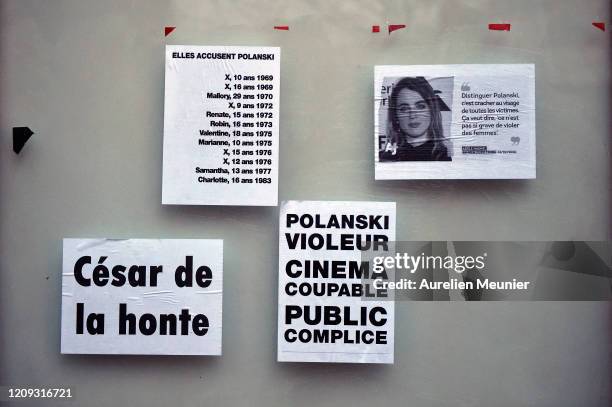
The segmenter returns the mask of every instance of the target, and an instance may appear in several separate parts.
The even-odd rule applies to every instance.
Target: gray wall
[[[609,237],[610,35],[591,27],[592,20],[610,21],[610,1],[368,1],[340,2],[314,1],[59,1],[3,0],[0,6],[0,333],[0,384],[39,385],[72,385],[80,405],[172,405],[361,406],[386,404],[424,406],[607,406],[610,402],[610,305],[606,303],[397,303],[396,362],[393,366],[285,364],[275,363],[278,208],[162,207],[161,200],[164,44],[273,45],[282,47],[280,199],[357,200],[397,201],[398,240],[601,240]],[[61,242],[62,237],[107,237],[224,238],[225,244],[223,357],[60,356]],[[536,64],[538,179],[530,181],[373,182],[373,64],[520,63]],[[29,125],[36,133],[18,157],[11,150],[11,126]],[[388,23],[406,23],[409,28],[391,34],[370,34],[370,26]],[[512,32],[489,32],[488,22],[512,22]],[[168,38],[162,35],[166,24],[179,27]],[[271,29],[278,23],[291,25],[288,33]]]

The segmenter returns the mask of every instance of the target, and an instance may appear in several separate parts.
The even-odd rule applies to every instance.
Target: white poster
[[[166,49],[162,204],[276,206],[278,202],[279,99],[280,75],[280,48],[269,47],[198,46],[168,45]]]
[[[395,240],[395,202],[356,202],[288,201],[283,202],[280,213],[279,262],[278,361],[293,362],[394,363],[394,301],[384,292],[371,293],[362,279],[373,278],[372,265],[362,262],[362,250],[386,250],[388,243]]]
[[[535,84],[534,64],[506,64],[502,65],[443,65],[375,66],[375,91],[374,115],[375,127],[375,180],[404,179],[527,179],[536,177]]]
[[[167,239],[63,239],[63,250],[61,341],[61,354],[139,354],[162,355],[221,355],[222,341],[223,245],[223,240]]]

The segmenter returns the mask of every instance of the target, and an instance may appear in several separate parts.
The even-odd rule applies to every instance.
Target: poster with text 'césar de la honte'
[[[387,250],[387,243],[395,241],[395,224],[396,210],[394,202],[287,201],[282,204],[280,213],[279,254],[278,345],[277,360],[283,362],[394,363],[394,302],[385,290],[374,292],[369,290],[366,280],[376,278],[374,268],[362,255],[367,249],[371,252]]]
[[[63,252],[61,331],[61,354],[136,354],[159,355],[221,355],[222,347],[223,245],[223,240],[175,239],[63,239]]]
[[[211,205],[277,206],[278,201],[280,48],[272,47],[202,46],[166,45],[164,119],[162,204]]]
[[[536,177],[535,86],[535,70],[533,64],[501,64],[487,65],[458,65],[375,66],[374,138],[375,180],[406,179],[530,179]]]

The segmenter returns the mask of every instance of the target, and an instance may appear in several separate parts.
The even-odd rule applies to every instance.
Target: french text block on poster
[[[221,355],[222,345],[223,240],[172,239],[63,239],[61,350],[63,354],[138,354],[161,355]]]
[[[211,205],[277,206],[278,200],[280,47],[195,46],[168,45],[166,49],[162,204]]]
[[[402,179],[528,179],[536,177],[535,84],[534,64],[511,64],[479,65],[464,65],[375,66],[374,138],[375,180]]]
[[[362,251],[378,248],[385,251],[387,243],[395,240],[395,223],[396,211],[394,202],[356,202],[288,201],[282,204],[280,213],[279,262],[278,361],[291,362],[394,363],[394,301],[380,294],[374,298],[365,293],[364,279],[372,277],[371,265],[362,262]]]

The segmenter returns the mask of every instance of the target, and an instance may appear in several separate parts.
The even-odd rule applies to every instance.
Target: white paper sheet
[[[279,97],[280,79],[280,47],[244,47],[168,45],[166,50],[164,131],[162,204],[276,206],[278,202]]]
[[[351,265],[360,265],[361,253],[357,248],[357,241],[395,241],[395,202],[335,202],[313,201],[283,201],[280,213],[279,256],[278,361],[293,362],[394,363],[394,301],[381,297],[365,299],[358,295],[345,295],[347,291],[330,291],[334,286],[343,287],[351,294],[363,281],[355,274],[351,274]],[[329,267],[330,274],[308,274],[308,265],[315,267],[315,263]],[[315,284],[324,289],[316,295],[310,291]],[[330,273],[337,261],[336,274]],[[343,222],[343,216],[348,223],[335,224],[334,221]],[[302,238],[311,243],[302,246]],[[333,315],[338,309],[342,318]],[[342,335],[331,341],[333,335]],[[297,247],[291,247],[297,241]],[[346,270],[340,271],[339,266]]]
[[[535,87],[535,70],[533,64],[498,64],[494,65],[443,65],[375,66],[374,137],[375,179],[527,179],[536,177]]]
[[[64,239],[63,244],[61,352],[67,354],[140,354],[163,355],[221,355],[222,342],[223,244],[222,240],[164,239],[133,239],[121,240],[99,239]],[[104,319],[101,325],[99,317],[91,314],[102,314]],[[136,269],[130,266],[145,266]]]

